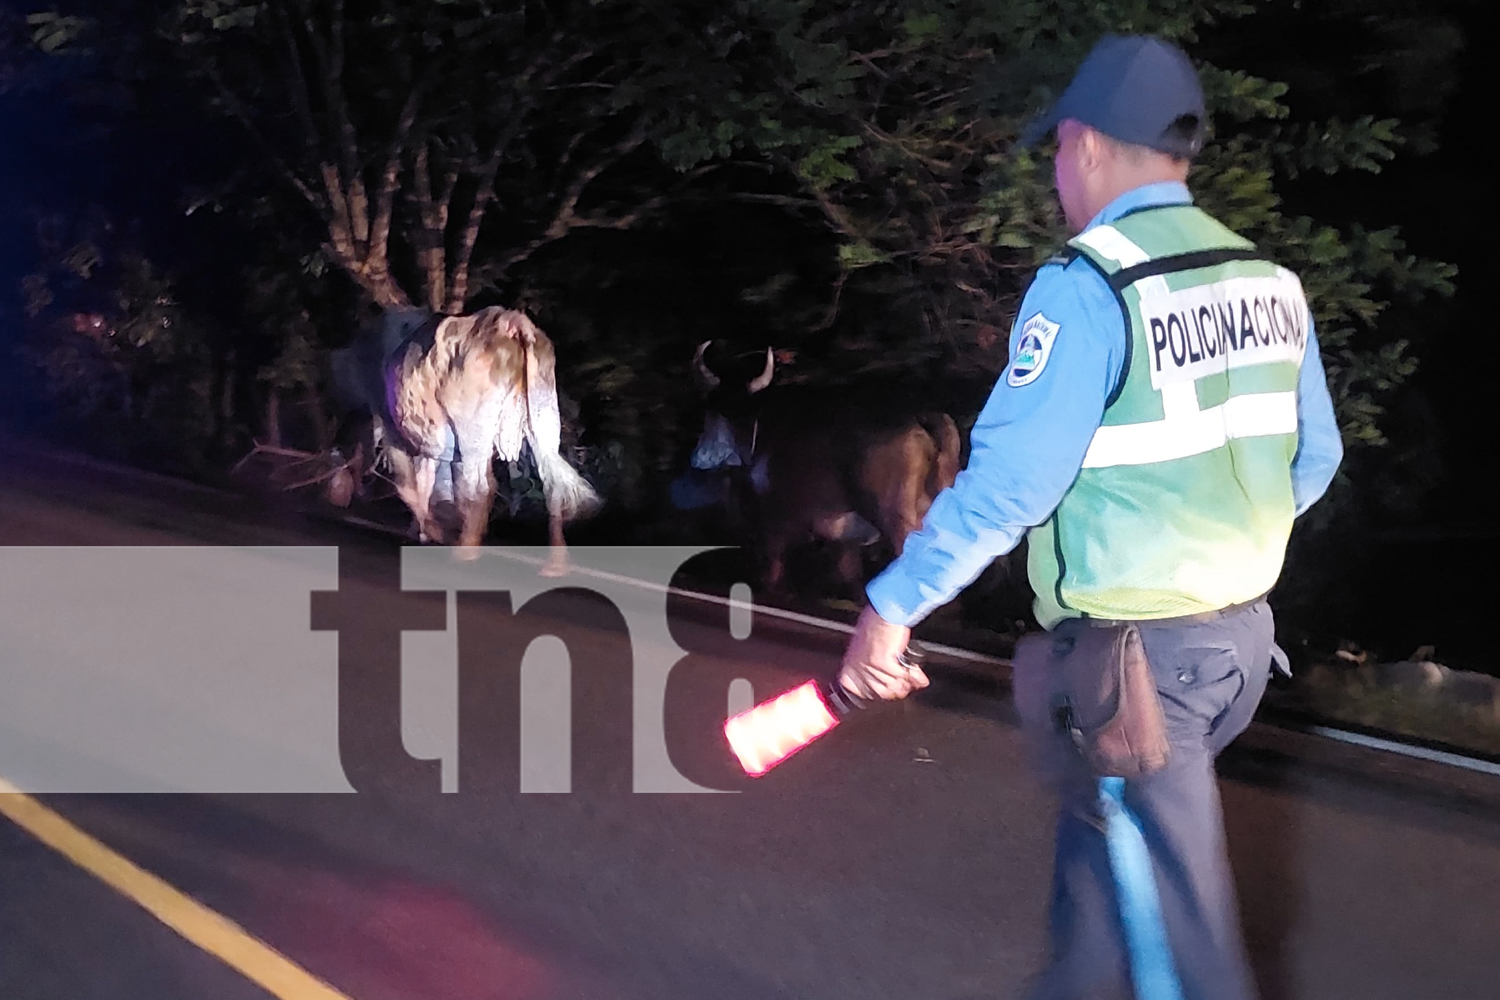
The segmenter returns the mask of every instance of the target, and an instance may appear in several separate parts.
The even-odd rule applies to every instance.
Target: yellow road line
[[[136,903],[200,949],[212,955],[281,1000],[345,1000],[349,998],[228,920],[149,872],[143,870],[0,777],[0,814]]]

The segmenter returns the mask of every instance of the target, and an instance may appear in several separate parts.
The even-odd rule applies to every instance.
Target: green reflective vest
[[[1269,591],[1280,574],[1295,513],[1290,469],[1298,444],[1297,384],[1307,336],[1308,309],[1299,278],[1257,253],[1251,244],[1191,204],[1140,209],[1070,240],[1070,253],[1081,255],[1101,271],[1119,299],[1127,321],[1128,349],[1120,382],[1108,402],[1078,475],[1051,517],[1029,533],[1029,570],[1039,623],[1049,629],[1068,616],[1136,620],[1196,614],[1251,600]]]

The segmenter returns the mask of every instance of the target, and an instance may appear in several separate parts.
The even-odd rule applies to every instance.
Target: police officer
[[[902,554],[867,587],[868,599],[844,657],[840,680],[856,695],[896,700],[927,684],[927,677],[899,661],[913,625],[953,597],[1026,534],[1037,619],[1050,633],[1095,621],[1137,623],[1161,700],[1171,752],[1167,768],[1132,780],[1092,777],[1059,789],[1049,964],[1036,981],[1035,1000],[1116,997],[1149,1000],[1248,1000],[1256,995],[1241,935],[1213,766],[1216,755],[1246,728],[1264,692],[1273,660],[1285,667],[1265,597],[1280,575],[1293,521],[1326,492],[1343,454],[1308,305],[1298,278],[1194,205],[1185,180],[1205,135],[1206,108],[1195,70],[1180,49],[1154,38],[1108,36],[1094,48],[1056,104],[1021,136],[1024,146],[1056,131],[1055,184],[1072,237],[1063,253],[1040,269],[1021,306],[1010,339],[1010,360],[972,430],[972,458],[951,488],[940,494]]]

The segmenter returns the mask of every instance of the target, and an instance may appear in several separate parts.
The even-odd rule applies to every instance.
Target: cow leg
[[[366,498],[368,492],[365,482],[365,478],[372,461],[367,449],[366,442],[362,441],[355,445],[354,452],[349,461],[349,467],[353,482],[353,497],[362,500]]]
[[[345,413],[338,421],[332,447],[334,454],[345,458],[346,468],[334,474],[326,488],[327,498],[338,507],[348,507],[354,498],[363,498],[365,494],[363,482],[369,445],[373,442],[373,418],[368,411],[356,410]]]
[[[496,486],[493,471],[495,433],[480,421],[470,421],[456,430],[461,461],[457,462],[454,489],[457,505],[462,521],[458,558],[468,561],[478,557],[478,550],[488,527]]]
[[[790,527],[783,523],[776,523],[767,527],[763,536],[763,574],[764,584],[768,593],[775,594],[785,593],[785,556],[791,540]]]
[[[431,517],[430,500],[436,469],[436,460],[411,455],[400,448],[392,446],[387,449],[397,493],[412,513],[419,542],[442,541],[441,526],[436,524]]]
[[[475,462],[464,462],[463,470],[456,483],[457,503],[462,522],[459,544],[462,551],[458,554],[461,559],[470,560],[479,557],[477,549],[483,541],[490,518],[496,486],[492,472],[487,463]]]
[[[417,503],[414,485],[415,479],[410,456],[393,445],[389,445],[386,450],[386,457],[391,474],[391,478],[395,491],[411,513],[414,520],[408,536],[413,532],[420,533],[420,519],[417,514]]]
[[[442,544],[447,536],[442,523],[433,515],[432,498],[440,460],[418,455],[414,460],[415,488],[417,498],[422,541]]]
[[[455,530],[453,513],[453,463],[451,459],[437,459],[435,462],[433,487],[430,508],[433,521],[442,526],[444,538],[452,537]]]
[[[529,443],[541,483],[548,516],[548,558],[539,571],[539,576],[553,578],[565,576],[571,570],[564,533],[564,525],[569,516],[591,503],[592,491],[583,479],[563,461],[558,452],[560,441],[560,427],[555,409],[544,404],[534,411],[538,424],[530,424],[532,417],[525,411],[525,398],[519,394],[506,400],[493,417],[498,453],[510,462],[520,458],[523,439]],[[531,426],[530,437],[526,436],[527,426]]]
[[[549,558],[538,573],[544,577],[560,577],[566,575],[569,570],[568,553],[563,532],[563,519],[560,513],[554,510],[549,510]]]
[[[766,558],[765,583],[768,593],[775,594],[783,594],[785,589],[784,576],[784,567],[785,551],[784,546],[769,553]]]
[[[921,527],[923,518],[931,502],[926,493],[927,478],[934,460],[924,432],[921,440],[910,434],[902,440],[900,450],[900,475],[882,497],[881,524],[897,558],[902,554],[907,536]]]
[[[903,551],[906,538],[921,527],[922,517],[917,511],[917,505],[908,498],[902,497],[892,503],[885,522],[885,532],[895,556],[899,557]]]
[[[455,478],[454,466],[459,457],[457,453],[456,439],[451,427],[444,426],[441,441],[441,455],[437,461],[431,508],[433,520],[442,525],[445,539],[458,531],[454,482]]]
[[[848,596],[855,596],[861,591],[860,585],[863,575],[864,564],[863,559],[863,547],[857,543],[843,541],[838,543],[839,551],[837,566],[840,581]]]

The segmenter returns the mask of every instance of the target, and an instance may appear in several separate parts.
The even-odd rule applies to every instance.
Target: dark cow
[[[950,414],[902,400],[884,387],[839,389],[771,385],[775,372],[775,353],[768,347],[762,371],[747,381],[718,377],[704,362],[707,341],[697,349],[692,365],[706,392],[704,426],[690,460],[694,473],[678,481],[674,494],[678,506],[692,506],[691,486],[721,473],[736,481],[758,541],[763,585],[774,591],[784,589],[785,559],[790,546],[819,539],[843,544],[840,571],[845,583],[853,583],[861,563],[860,548],[884,540],[895,555],[902,552],[907,535],[918,528],[937,493],[953,484],[960,468],[961,444],[958,428]]]

